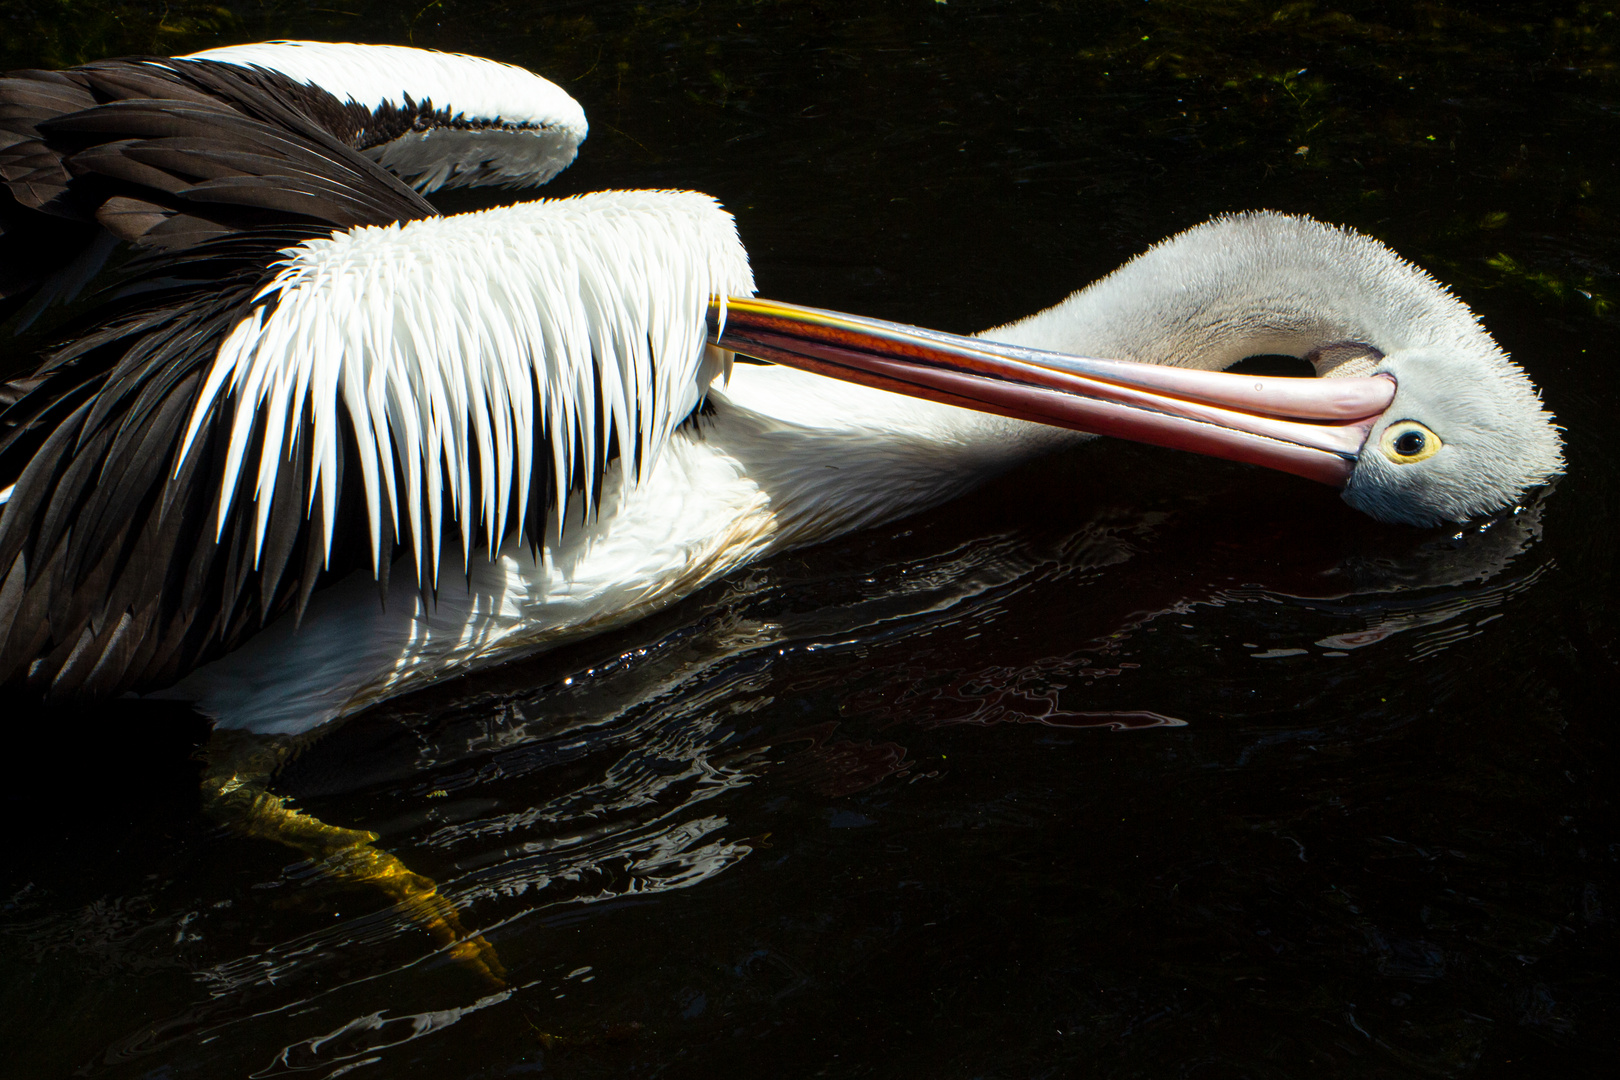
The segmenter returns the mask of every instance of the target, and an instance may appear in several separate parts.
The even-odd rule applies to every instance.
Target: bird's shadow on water
[[[1246,469],[1186,463],[1155,451],[1108,446],[1028,467],[976,495],[898,526],[773,559],[618,633],[421,692],[361,715],[305,749],[275,785],[323,821],[365,827],[440,887],[503,954],[512,990],[491,996],[376,898],[344,890],[270,845],[238,840],[197,818],[195,750],[204,728],[175,709],[125,701],[78,714],[40,708],[13,742],[5,793],[15,819],[39,823],[5,871],[7,966],[48,966],[52,993],[81,1002],[98,1045],[70,1055],[74,1064],[118,1073],[158,1054],[279,1071],[357,1063],[509,1000],[550,1002],[563,987],[554,933],[605,905],[657,904],[659,895],[705,885],[812,818],[851,828],[870,821],[849,797],[932,780],[943,766],[913,749],[953,725],[1123,729],[1231,724],[1256,746],[1322,722],[1244,695],[1285,664],[1307,700],[1338,684],[1338,668],[1385,649],[1418,660],[1472,633],[1548,570],[1536,551],[1539,505],[1462,530],[1427,532],[1379,527],[1341,506],[1331,493]],[[124,1020],[80,984],[92,977],[152,980],[163,988]]]

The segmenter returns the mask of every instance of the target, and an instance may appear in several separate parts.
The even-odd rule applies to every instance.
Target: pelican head
[[[1052,308],[973,339],[753,299],[731,302],[718,343],[740,352],[915,396],[1066,428],[1188,450],[1278,469],[1340,487],[1348,504],[1382,521],[1428,527],[1507,509],[1563,469],[1560,431],[1529,379],[1449,290],[1374,238],[1302,217],[1262,212],[1222,216],[1168,239]],[[1312,362],[1318,379],[1248,376],[1223,370],[1248,356],[1289,354]]]
[[[1343,488],[1342,497],[1350,505],[1379,520],[1424,526],[1463,521],[1512,506],[1530,489],[1547,482],[1563,469],[1562,441],[1553,416],[1544,407],[1528,377],[1491,342],[1487,349],[1472,341],[1460,346],[1410,349],[1391,353],[1377,362],[1376,371],[1395,380],[1393,400],[1371,426]]]

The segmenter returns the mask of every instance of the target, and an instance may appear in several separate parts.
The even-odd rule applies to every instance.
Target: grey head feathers
[[[1370,433],[1343,496],[1347,503],[1379,520],[1424,526],[1465,520],[1504,509],[1564,470],[1560,430],[1525,373],[1493,345],[1490,351],[1409,349],[1387,355],[1377,368],[1397,380],[1396,398]],[[1417,453],[1401,453],[1411,446]]]
[[[1524,371],[1503,352],[1472,311],[1434,278],[1371,237],[1301,216],[1256,212],[1220,216],[1168,239],[1051,309],[984,336],[1059,351],[1220,370],[1252,355],[1279,354],[1311,359],[1326,377],[1384,372],[1400,386],[1393,404],[1372,430],[1343,498],[1377,519],[1423,526],[1462,520],[1508,507],[1564,468],[1559,430]],[[1420,454],[1392,453],[1401,422],[1424,425]]]

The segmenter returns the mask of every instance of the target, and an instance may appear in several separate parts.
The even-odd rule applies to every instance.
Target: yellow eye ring
[[[1417,421],[1402,420],[1387,426],[1380,440],[1380,448],[1387,458],[1396,464],[1411,464],[1425,460],[1439,451],[1443,445],[1442,441],[1433,431]]]

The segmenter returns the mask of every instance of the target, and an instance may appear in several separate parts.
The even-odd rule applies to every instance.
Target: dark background
[[[760,565],[626,632],[408,698],[351,722],[294,761],[276,787],[325,820],[364,826],[463,905],[512,973],[505,997],[445,959],[377,897],[330,883],[283,849],[216,831],[197,811],[197,718],[137,701],[69,713],[8,704],[0,784],[9,829],[0,878],[0,1073],[129,1077],[630,1075],[1279,1077],[1607,1075],[1617,1052],[1615,429],[1617,17],[1605,4],[795,2],[91,4],[8,0],[0,14],[0,67],[47,66],[277,37],[409,43],[515,61],[557,81],[584,104],[593,129],[579,161],[546,195],[614,186],[700,188],[735,212],[764,295],[970,332],[1048,305],[1159,239],[1221,211],[1266,208],[1308,213],[1370,232],[1451,284],[1533,376],[1569,433],[1569,475],[1518,513],[1456,531],[1379,527],[1304,481],[1144,448],[1101,444],[1033,465],[932,514]],[[497,197],[445,197],[452,211]]]

